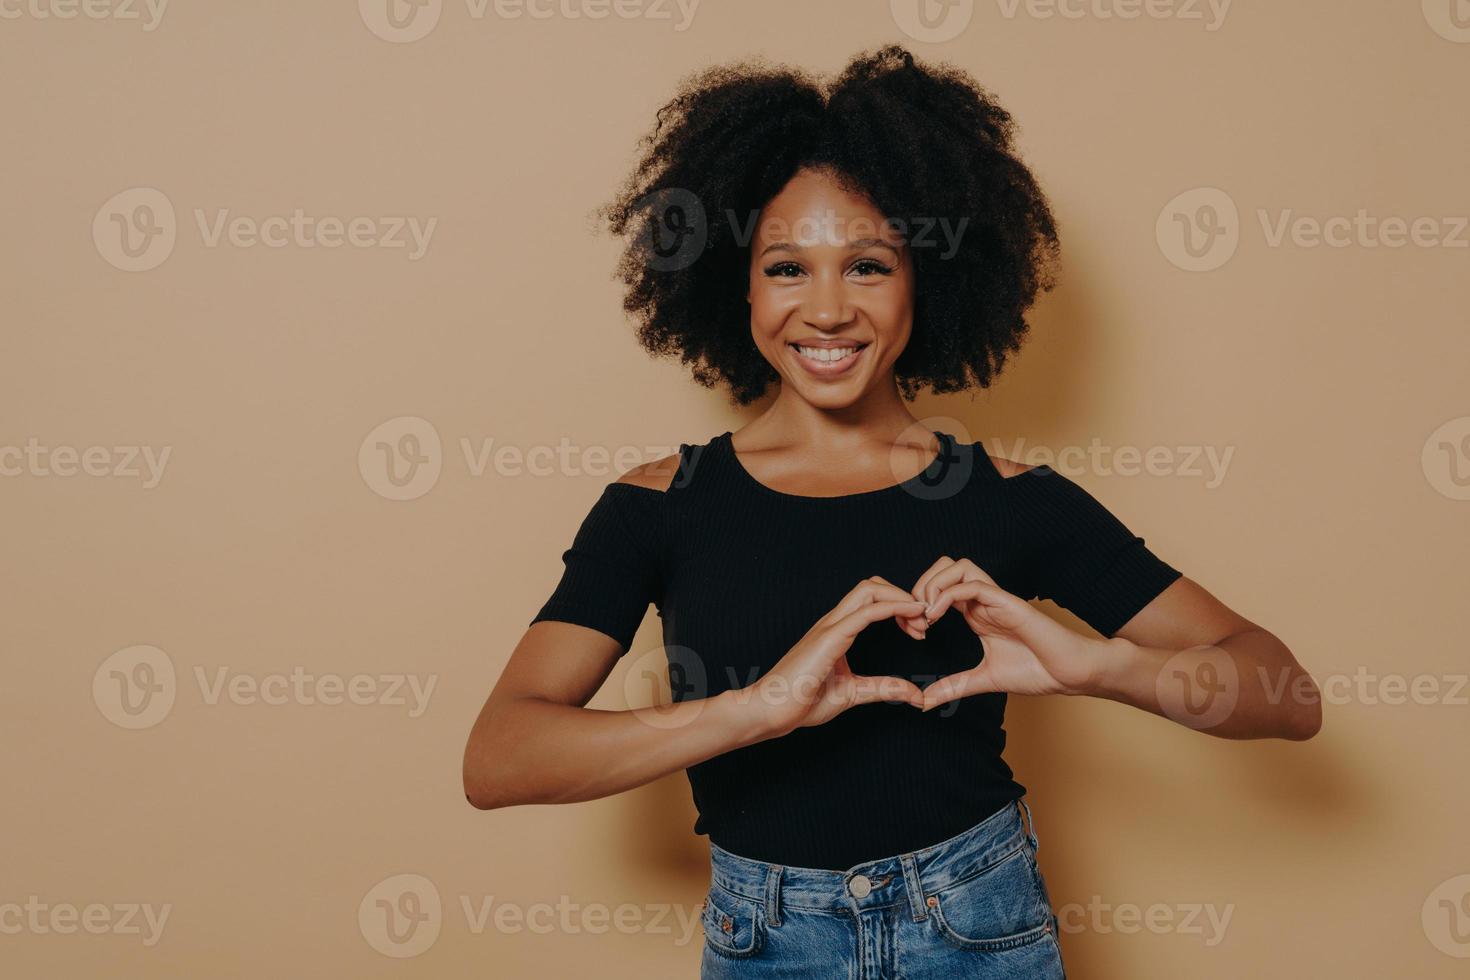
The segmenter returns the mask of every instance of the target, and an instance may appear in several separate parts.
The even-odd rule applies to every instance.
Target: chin
[[[853,378],[840,385],[815,385],[793,382],[797,390],[807,402],[817,407],[830,410],[846,408],[858,403],[866,389],[863,379]]]

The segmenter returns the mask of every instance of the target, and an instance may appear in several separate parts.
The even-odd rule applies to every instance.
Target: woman
[[[921,386],[942,393],[987,385],[1021,341],[1036,292],[1050,288],[1058,238],[1046,200],[1012,148],[1012,119],[964,73],[922,64],[896,46],[856,59],[829,85],[796,71],[746,64],[697,74],[663,110],[640,165],[606,213],[615,233],[634,233],[620,269],[643,344],[654,353],[679,355],[703,385],[725,384],[742,405],[777,387],[769,408],[748,424],[631,471],[606,487],[575,535],[561,580],[524,635],[475,724],[464,758],[465,793],[477,808],[599,799],[685,768],[712,859],[704,911],[703,977],[1063,977],[1056,918],[1036,862],[1037,838],[1022,788],[1002,759],[1006,695],[1093,695],[1191,723],[1195,693],[1225,707],[1198,726],[1224,738],[1310,738],[1321,724],[1314,698],[1272,699],[1257,677],[1286,678],[1285,691],[1312,684],[1284,645],[1163,561],[1084,489],[1045,466],[1029,468],[918,422],[907,406]],[[628,648],[650,602],[659,608],[674,704],[634,712],[583,708]],[[1101,635],[1083,636],[1036,610],[1027,599],[1053,598]],[[1206,683],[1171,705],[1171,677]]]

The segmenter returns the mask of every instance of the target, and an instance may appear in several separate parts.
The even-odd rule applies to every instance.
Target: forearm
[[[1121,637],[1092,641],[1100,645],[1093,653],[1099,665],[1093,682],[1082,693],[1125,703],[1219,737],[1237,739],[1269,738],[1310,739],[1321,725],[1321,693],[1284,644],[1270,632],[1256,628],[1231,635],[1210,646],[1192,647],[1182,651],[1141,646]]]
[[[497,706],[478,721],[465,751],[464,782],[469,802],[482,809],[533,803],[568,803],[600,798],[631,789],[720,754],[776,735],[753,704],[739,700],[733,690],[713,697],[633,710],[597,710],[533,698],[518,699]]]

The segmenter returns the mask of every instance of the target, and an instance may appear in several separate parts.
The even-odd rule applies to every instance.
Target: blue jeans
[[[1065,980],[1054,911],[1035,857],[1038,845],[1029,806],[1019,799],[955,837],[917,851],[871,861],[840,871],[783,866],[737,856],[711,843],[711,882],[702,913],[704,937],[700,980],[779,978],[830,980],[916,980],[923,978],[1023,978],[1027,980]]]

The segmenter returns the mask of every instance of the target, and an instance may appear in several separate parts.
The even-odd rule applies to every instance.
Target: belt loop
[[[909,898],[912,917],[915,922],[924,921],[927,917],[927,908],[919,875],[913,853],[906,853],[899,856],[905,882],[905,890]]]
[[[780,912],[780,885],[783,868],[779,865],[771,864],[767,868],[765,884],[765,903],[767,924],[776,928],[781,925]]]
[[[1020,808],[1025,811],[1027,836],[1032,846],[1033,850],[1039,850],[1039,841],[1035,832],[1034,818],[1028,805],[1023,798],[1017,798]]]

